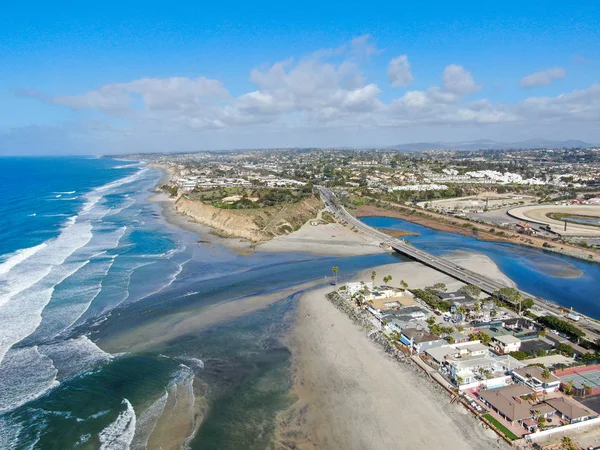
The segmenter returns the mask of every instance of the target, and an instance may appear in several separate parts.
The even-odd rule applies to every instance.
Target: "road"
[[[340,221],[378,238],[397,252],[465,283],[477,286],[484,292],[491,295],[500,289],[506,286],[498,282],[441,258],[416,248],[405,241],[400,239],[396,239],[365,224],[350,214],[339,201],[331,189],[320,186],[316,186],[319,190],[322,198],[328,210]],[[587,335],[588,339],[595,341],[600,338],[598,331],[598,321],[580,314],[581,318],[577,324]],[[532,298],[539,309],[551,315],[558,316],[563,316],[557,305],[536,297],[526,292],[520,291],[523,298]]]

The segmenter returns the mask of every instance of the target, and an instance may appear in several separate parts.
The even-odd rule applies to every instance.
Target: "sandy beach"
[[[348,317],[332,305],[324,296],[331,288],[327,287],[314,290],[303,295],[299,301],[297,323],[288,343],[294,356],[296,404],[282,416],[279,439],[283,446],[302,449],[414,449],[418,448],[439,449],[501,449],[509,447],[461,406],[451,403],[451,398],[415,366],[397,363],[388,356]],[[461,284],[417,263],[407,262],[376,267],[377,279],[390,273],[397,284],[402,278],[413,287],[422,287],[439,282],[445,282],[451,290]],[[487,256],[460,252],[449,256],[451,260],[512,285]],[[358,275],[357,280],[370,278],[370,270]]]
[[[434,387],[425,374],[419,373],[415,367],[403,365],[392,360],[346,316],[324,298],[328,288],[312,291],[301,298],[298,311],[298,322],[290,342],[295,362],[295,390],[299,400],[283,417],[279,440],[290,448],[309,449],[422,449],[500,449],[509,448],[490,430],[486,429],[460,405],[450,403],[450,397]]]
[[[386,275],[392,275],[391,286],[399,286],[399,282],[404,279],[408,284],[409,288],[423,288],[438,283],[444,283],[450,291],[458,289],[465,284],[449,276],[416,262],[403,262],[405,263],[390,264],[372,268],[377,272],[376,283],[383,283],[382,278]],[[451,254],[441,256],[445,259],[467,269],[485,276],[505,285],[508,287],[515,287],[516,285],[513,281],[504,274],[490,258],[482,254],[458,251]],[[361,273],[357,279],[365,281],[370,280],[371,274],[371,269]]]
[[[236,238],[224,238],[212,233],[211,228],[193,221],[190,217],[177,213],[173,208],[174,201],[165,193],[155,193],[147,199],[156,203],[161,207],[163,216],[169,224],[198,234],[200,243],[223,246],[240,253],[247,253],[256,251],[265,252],[294,252],[316,254],[330,256],[352,256],[379,253],[385,251],[379,247],[379,242],[361,233],[356,233],[338,224],[325,224],[314,226],[309,221],[298,230],[288,235],[278,237],[259,244]]]

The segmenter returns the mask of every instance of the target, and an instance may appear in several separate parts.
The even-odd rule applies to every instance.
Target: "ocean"
[[[257,312],[204,329],[195,330],[139,352],[121,351],[109,353],[102,349],[102,342],[129,330],[143,330],[176,316],[198,314],[203,308],[252,295],[267,294],[310,280],[322,280],[336,264],[347,274],[369,267],[399,260],[392,255],[346,258],[333,258],[301,254],[265,254],[241,255],[218,246],[198,244],[198,236],[165,223],[158,204],[147,201],[162,173],[141,163],[101,158],[0,158],[1,227],[0,237],[0,448],[5,449],[97,449],[157,448],[159,441],[184,442],[191,448],[237,448],[250,440],[256,444],[244,448],[262,448],[273,430],[276,412],[289,404],[290,357],[282,341],[294,303],[291,296]],[[165,426],[165,421],[177,422],[177,427]]]
[[[401,256],[386,253],[342,258],[298,253],[267,253],[239,254],[221,246],[199,242],[198,235],[180,229],[166,222],[157,203],[148,201],[162,173],[141,163],[102,158],[0,158],[0,395],[0,449],[119,449],[173,448],[177,443],[193,449],[268,449],[277,425],[277,414],[295,401],[291,390],[292,356],[284,341],[293,321],[297,297],[280,291],[312,280],[315,285],[331,283],[331,266],[339,266],[342,281],[365,269],[405,260]],[[597,313],[597,302],[586,300],[598,275],[598,266],[541,252],[480,241],[414,226],[421,236],[409,239],[415,244],[439,254],[463,249],[486,253],[524,289],[543,294],[566,289],[565,302],[577,300],[582,312]],[[216,309],[253,296],[273,294],[277,300],[246,314],[236,314],[208,323],[206,318]],[[549,269],[569,263],[583,272],[578,279],[556,278]],[[372,224],[412,230],[413,225],[379,218]],[[549,297],[560,303],[560,296]]]

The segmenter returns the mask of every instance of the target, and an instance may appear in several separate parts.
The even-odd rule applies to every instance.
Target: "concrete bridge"
[[[348,224],[362,231],[375,237],[399,253],[447,275],[465,283],[477,286],[484,292],[490,295],[507,286],[439,257],[418,249],[401,239],[396,239],[365,224],[348,213],[331,190],[321,186],[316,186],[319,190],[322,198],[327,208],[340,222]],[[580,313],[581,320],[575,325],[586,333],[588,339],[595,341],[600,340],[600,331],[599,322]],[[522,298],[533,298],[537,308],[547,314],[559,317],[564,315],[557,305],[520,290]]]
[[[317,187],[329,211],[339,220],[375,237],[388,245],[397,252],[412,259],[465,283],[477,286],[484,292],[491,295],[499,289],[507,286],[502,284],[441,258],[414,247],[403,240],[393,238],[365,224],[351,215],[341,204],[332,191],[324,187]]]

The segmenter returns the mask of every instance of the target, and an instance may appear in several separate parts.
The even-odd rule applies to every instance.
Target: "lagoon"
[[[598,280],[600,280],[600,264],[508,243],[484,241],[473,237],[436,230],[400,219],[384,217],[361,217],[361,221],[370,226],[384,229],[408,231],[419,235],[404,238],[416,247],[436,255],[448,254],[457,251],[464,251],[484,254],[493,260],[503,272],[516,283],[519,288],[534,295],[568,308],[572,307],[577,311],[600,320],[600,294],[598,290]]]

